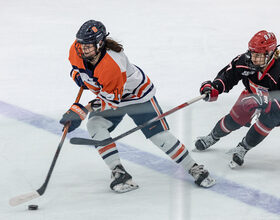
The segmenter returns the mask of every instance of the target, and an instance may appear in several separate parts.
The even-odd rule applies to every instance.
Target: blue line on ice
[[[280,215],[280,199],[274,196],[262,192],[225,179],[220,177],[215,177],[217,180],[217,184],[208,190],[210,190],[237,200],[254,207],[260,208],[272,213]],[[171,161],[157,156],[150,153],[141,151],[138,149],[118,142],[118,147],[121,158],[162,173],[184,181],[193,182],[183,169]],[[57,135],[62,135],[62,126],[55,120],[39,114],[34,113],[25,109],[0,101],[0,114],[5,116],[45,130]],[[66,135],[68,139],[74,136],[84,137],[88,137],[87,132],[81,129],[78,129]]]

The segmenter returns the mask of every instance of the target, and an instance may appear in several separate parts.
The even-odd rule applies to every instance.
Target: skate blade
[[[205,152],[208,148],[203,150],[199,150],[196,148],[194,148],[190,151],[195,152]]]
[[[117,185],[113,187],[113,190],[118,193],[123,193],[138,189],[139,187],[140,186],[136,184],[131,181],[127,181],[127,182],[123,184],[123,183]]]
[[[200,185],[201,186],[205,188],[207,188],[211,187],[216,184],[216,180],[209,176],[203,180]]]
[[[234,169],[239,166],[237,163],[232,160],[229,162],[229,167],[232,169]]]

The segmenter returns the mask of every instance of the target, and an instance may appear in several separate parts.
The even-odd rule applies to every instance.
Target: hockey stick
[[[93,139],[79,138],[75,138],[75,137],[70,139],[70,143],[78,145],[93,145],[97,147],[100,146],[105,146],[110,144],[138,130],[141,129],[154,122],[160,120],[165,117],[183,108],[204,98],[205,98],[206,94],[204,94],[192,99],[191,100],[180,105],[156,117],[148,121],[143,124],[133,128],[134,129],[129,130],[126,132],[114,138],[109,138],[101,141],[91,140]]]
[[[46,189],[51,176],[58,157],[63,144],[65,139],[68,132],[69,126],[70,126],[70,122],[68,122],[64,127],[63,134],[60,142],[58,146],[52,162],[46,178],[43,184],[40,188],[35,191],[17,196],[10,199],[9,204],[12,206],[16,206],[23,203],[27,202],[33,199],[37,198],[42,195],[43,195]],[[80,99],[84,88],[82,87],[80,87],[80,89],[75,101],[75,103],[79,102]]]

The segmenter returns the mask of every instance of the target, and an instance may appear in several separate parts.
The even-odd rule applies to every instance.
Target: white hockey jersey
[[[156,89],[147,75],[138,67],[130,63],[127,57],[123,51],[117,52],[110,50],[102,52],[99,62],[94,66],[91,65],[78,56],[75,49],[75,41],[71,47],[69,55],[69,60],[73,68],[71,72],[71,75],[75,80],[76,74],[80,74],[82,80],[89,90],[96,94],[98,98],[102,100],[102,110],[111,109],[111,108],[116,109],[116,108],[128,105],[142,103],[151,99],[155,94]]]

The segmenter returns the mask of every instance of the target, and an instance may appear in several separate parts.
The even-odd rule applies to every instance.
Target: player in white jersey
[[[155,87],[147,75],[138,67],[130,63],[127,57],[123,51],[122,45],[109,38],[105,27],[101,22],[93,20],[89,20],[82,25],[76,35],[76,39],[70,48],[69,60],[73,68],[71,72],[71,76],[78,86],[82,86],[88,89],[97,96],[85,106],[75,102],[70,109],[63,116],[60,123],[65,125],[68,121],[72,122],[69,128],[69,133],[77,128],[90,111],[87,127],[89,133],[93,140],[100,141],[111,138],[110,134],[121,121],[126,114],[133,119],[133,121],[139,126],[163,113],[155,97]],[[199,165],[193,160],[185,146],[175,137],[170,133],[168,123],[164,118],[141,129],[144,135],[169,156],[172,160],[185,168],[194,178],[197,185],[204,187],[210,187],[215,183],[215,179],[211,178],[208,171],[204,169],[203,165]],[[95,147],[105,162],[112,171],[112,180],[110,188],[117,192],[126,192],[138,188],[138,185],[132,181],[132,177],[124,168],[121,163],[116,143],[114,142],[105,146],[101,146]]]

